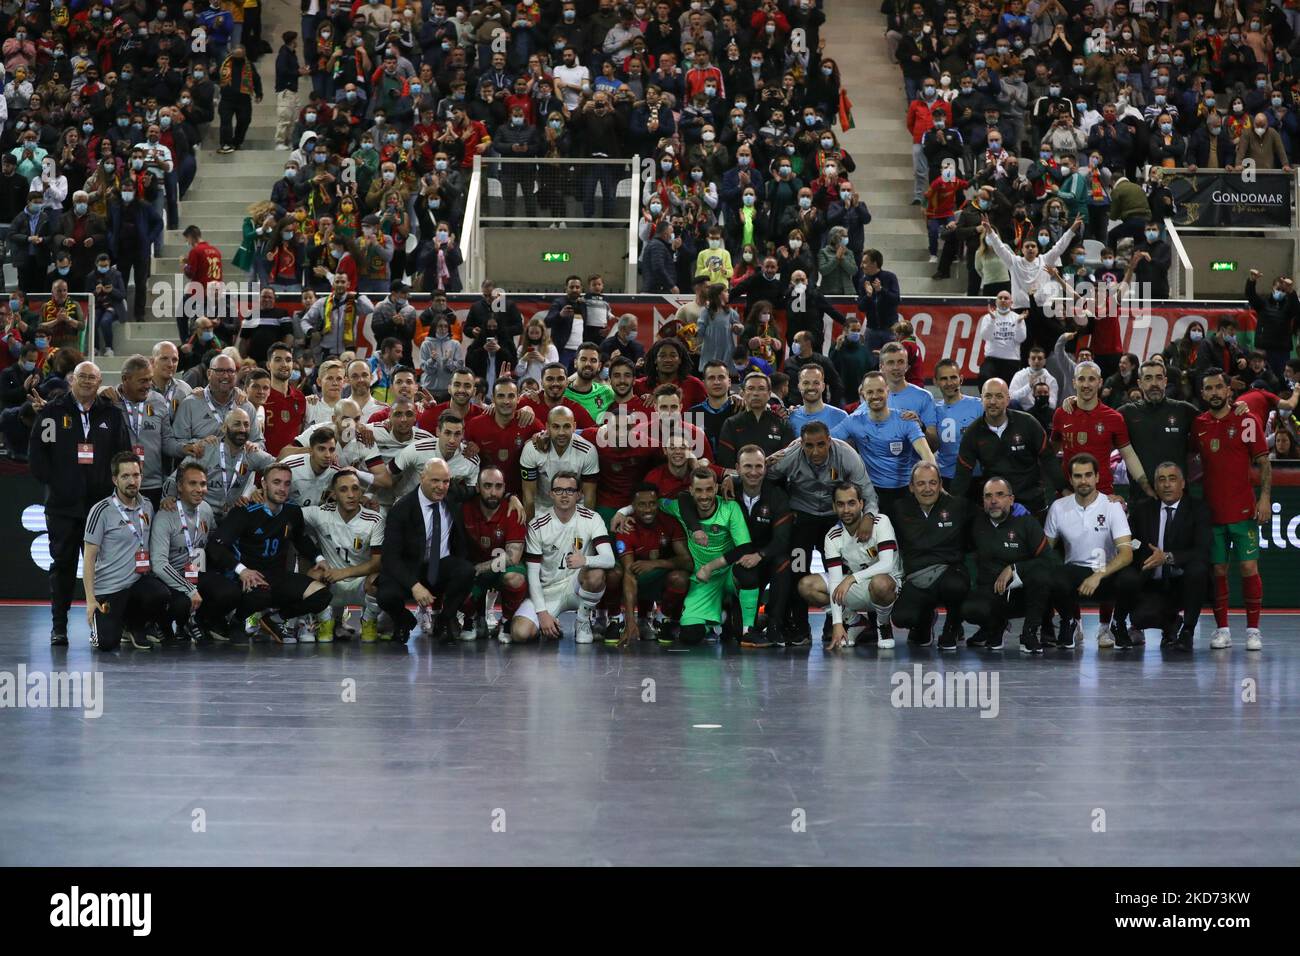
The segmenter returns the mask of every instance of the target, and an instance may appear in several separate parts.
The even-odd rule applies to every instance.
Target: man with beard
[[[227,635],[232,644],[245,642],[243,619],[260,612],[259,628],[278,644],[297,644],[297,637],[287,620],[304,615],[315,615],[331,605],[330,586],[291,570],[288,557],[295,552],[297,558],[314,564],[318,551],[306,533],[306,525],[301,508],[288,502],[292,481],[290,470],[282,463],[271,463],[262,474],[262,491],[266,500],[231,509],[209,540],[206,553],[209,568],[224,574],[237,576],[242,587],[235,625]]]
[[[522,482],[519,463],[525,444],[535,435],[546,430],[542,423],[531,417],[526,426],[517,412],[519,391],[517,383],[511,377],[496,380],[492,392],[493,402],[488,414],[478,416],[465,424],[465,454],[477,457],[484,465],[498,468],[504,477],[507,493],[522,494]]]
[[[303,515],[308,531],[320,547],[320,556],[306,576],[330,586],[331,596],[330,605],[319,612],[314,622],[304,622],[298,633],[299,642],[331,643],[334,639],[336,620],[348,605],[362,605],[361,638],[362,643],[374,643],[378,637],[377,623],[379,610],[372,583],[380,568],[385,525],[379,512],[362,506],[363,484],[357,472],[351,469],[333,469],[329,488],[332,500],[326,503],[304,508]]]
[[[865,514],[860,487],[851,482],[842,482],[834,490],[834,507],[838,521],[827,534],[823,546],[826,572],[807,574],[799,580],[799,594],[808,604],[828,607],[831,624],[829,650],[854,646],[860,636],[883,650],[894,648],[891,614],[904,580],[892,524],[888,516],[881,514],[874,519],[870,536],[865,542],[858,539]],[[845,611],[853,614],[846,626]]]
[[[561,473],[572,473],[580,476],[582,493],[580,503],[589,508],[594,508],[600,473],[599,457],[593,444],[575,434],[575,415],[569,408],[556,407],[548,415],[545,448],[541,450],[535,442],[528,443],[521,452],[520,461],[524,507],[530,520],[551,511],[555,505],[548,492],[555,476]]]
[[[595,428],[596,422],[583,404],[566,396],[568,386],[568,372],[563,364],[557,362],[548,364],[543,368],[541,384],[542,390],[539,396],[520,400],[519,407],[532,410],[540,421],[546,420],[554,409],[561,407],[569,409],[573,414],[578,429]]]
[[[472,494],[480,469],[479,458],[465,456],[461,450],[464,428],[463,422],[451,412],[444,412],[438,423],[436,441],[424,440],[413,442],[405,447],[382,468],[375,473],[375,484],[379,489],[391,488],[394,499],[399,499],[414,490],[424,465],[434,457],[445,462],[451,475],[450,496],[452,500],[463,500]]]
[[[758,372],[751,372],[746,376],[742,390],[744,408],[726,420],[721,429],[718,450],[718,464],[726,468],[735,468],[738,449],[747,445],[756,445],[767,455],[787,446],[793,441],[795,436],[787,419],[774,413],[769,406],[771,395],[771,382],[768,376]]]
[[[1050,547],[1059,539],[1064,542],[1065,567],[1055,575],[1060,584],[1057,590],[1056,604],[1061,618],[1055,646],[1071,649],[1082,639],[1080,597],[1130,606],[1139,579],[1123,572],[1132,562],[1131,534],[1123,505],[1098,492],[1100,465],[1093,455],[1082,453],[1072,459],[1069,468],[1073,495],[1056,499],[1049,510],[1044,531]],[[1099,647],[1131,648],[1133,644],[1123,618],[1100,625]]]
[[[217,354],[209,362],[206,389],[187,398],[178,406],[173,423],[170,440],[165,444],[164,451],[172,457],[197,456],[203,453],[204,440],[219,433],[231,411],[238,409],[246,414],[251,425],[250,440],[260,442],[262,435],[256,424],[256,412],[248,402],[238,402],[235,385],[236,365],[233,359],[223,354]]]
[[[133,453],[126,451],[115,454],[110,464],[115,492],[91,508],[87,516],[84,537],[83,577],[91,647],[101,651],[112,651],[119,647],[124,629],[129,632],[132,646],[143,651],[153,646],[146,636],[146,628],[164,620],[167,603],[167,587],[151,571],[149,551],[153,508],[149,501],[140,496],[141,467]]]
[[[867,372],[862,384],[864,414],[857,413],[845,419],[831,430],[831,437],[851,442],[861,454],[882,511],[891,514],[896,503],[905,496],[914,455],[921,461],[934,462],[934,456],[923,432],[915,417],[904,418],[903,413],[888,405],[888,388],[882,372]]]
[[[1167,397],[1167,374],[1163,363],[1149,360],[1142,363],[1139,369],[1138,382],[1143,394],[1143,401],[1126,403],[1119,410],[1126,424],[1133,448],[1147,475],[1154,475],[1157,466],[1163,462],[1174,462],[1181,470],[1186,471],[1192,425],[1199,413],[1198,409],[1189,403]]]
[[[983,483],[983,514],[972,519],[977,571],[975,587],[962,604],[961,618],[978,624],[981,630],[967,641],[967,646],[1001,651],[1007,621],[1023,614],[1024,624],[1020,639],[1021,653],[1041,654],[1043,646],[1039,639],[1040,624],[1053,592],[1050,546],[1039,524],[1031,515],[1012,515],[1015,499],[1009,482],[999,477],[991,477]]]
[[[270,454],[276,455],[299,434],[306,412],[306,399],[302,392],[290,383],[293,370],[293,349],[281,341],[270,346],[267,353],[266,367],[270,374],[270,389],[265,404],[265,447]]]
[[[478,475],[478,495],[464,503],[463,518],[469,544],[469,560],[474,562],[475,578],[471,595],[472,617],[466,618],[467,628],[460,633],[463,640],[489,636],[501,621],[511,622],[523,600],[528,597],[527,572],[523,562],[523,551],[527,528],[526,523],[503,504],[508,493],[503,470],[490,463]],[[495,610],[498,594],[501,599],[501,619],[496,618]]]
[[[1095,362],[1087,361],[1076,364],[1074,375],[1075,397],[1066,400],[1054,414],[1052,440],[1062,453],[1063,471],[1068,482],[1070,463],[1077,454],[1088,453],[1101,463],[1097,489],[1108,496],[1113,490],[1113,476],[1109,463],[1112,449],[1119,449],[1127,468],[1130,484],[1137,484],[1150,498],[1155,496],[1141,462],[1132,446],[1124,416],[1100,402],[1101,370]]]
[[[392,460],[407,446],[416,441],[431,441],[435,435],[415,426],[416,415],[414,403],[407,399],[398,399],[393,403],[391,417],[385,424],[372,426],[373,443],[381,461],[370,463],[372,475],[387,471],[387,463]],[[382,514],[395,502],[390,489],[380,488],[374,493]]]
[[[585,409],[594,422],[600,422],[614,400],[614,393],[610,386],[598,380],[602,364],[599,345],[586,341],[578,348],[574,362],[574,372],[563,395],[567,399],[577,403]]]
[[[1217,628],[1210,647],[1218,649],[1232,646],[1228,620],[1228,568],[1233,557],[1238,563],[1247,621],[1247,651],[1263,649],[1259,623],[1263,589],[1258,567],[1258,525],[1271,521],[1271,468],[1262,423],[1250,413],[1243,414],[1230,406],[1231,389],[1224,370],[1211,367],[1201,378],[1201,394],[1209,409],[1197,417],[1192,428],[1192,449],[1200,451],[1204,474],[1205,501],[1210,505],[1214,521],[1211,557],[1214,573],[1214,611]],[[1257,502],[1252,485],[1252,466],[1258,467],[1260,491]]]
[[[444,413],[451,413],[467,424],[471,421],[488,413],[483,407],[474,402],[475,380],[473,373],[466,369],[462,369],[453,373],[449,386],[449,396],[446,402],[425,405],[420,413],[418,420],[419,427],[436,432],[437,425]]]
[[[653,484],[645,483],[638,486],[632,498],[632,521],[617,535],[614,549],[619,565],[607,573],[607,595],[612,592],[624,615],[622,623],[611,621],[604,641],[625,647],[638,640],[654,640],[661,635],[670,640],[689,587],[689,572],[693,562],[687,549],[682,524],[660,510],[658,489]],[[651,624],[650,615],[656,600],[660,605],[661,617],[657,624]]]
[[[207,477],[205,501],[219,520],[233,508],[245,505],[252,486],[252,476],[275,462],[275,458],[255,447],[249,448],[251,424],[248,414],[242,408],[234,408],[225,418],[220,441],[202,442],[198,454],[185,459],[197,463],[203,468]],[[164,486],[164,496],[173,498],[176,493],[174,482],[169,480]]]
[[[255,315],[246,317],[240,326],[236,344],[242,356],[250,357],[261,366],[266,362],[269,348],[278,342],[292,347],[294,339],[293,317],[290,312],[277,306],[275,289],[263,288],[260,294],[258,309]]]
[[[952,495],[943,490],[938,464],[931,462],[919,462],[912,467],[909,494],[896,503],[894,524],[905,574],[904,587],[893,613],[894,622],[909,629],[908,644],[920,647],[929,646],[933,640],[933,628],[939,604],[948,610],[939,642],[941,651],[954,651],[963,635],[961,608],[970,590],[970,580],[965,567],[971,507],[965,498]]]

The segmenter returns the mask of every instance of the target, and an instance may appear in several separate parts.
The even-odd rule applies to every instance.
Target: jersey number
[[[264,548],[262,557],[267,558],[275,556],[278,552],[280,541],[278,538],[269,538],[264,541]]]

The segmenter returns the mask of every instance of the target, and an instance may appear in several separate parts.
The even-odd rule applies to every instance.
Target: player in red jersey
[[[662,338],[649,348],[645,358],[645,367],[649,372],[635,382],[635,391],[639,394],[653,394],[660,385],[673,384],[679,388],[683,397],[683,406],[689,408],[707,399],[707,392],[702,381],[690,373],[690,355],[684,344],[676,338]]]
[[[596,509],[608,525],[616,512],[630,502],[636,487],[644,481],[648,472],[663,460],[662,450],[634,440],[642,421],[624,414],[626,406],[616,405],[609,409],[601,426],[582,430],[581,436],[596,447],[600,463],[601,480],[597,488]],[[607,587],[607,594],[616,593]]]
[[[648,618],[656,600],[665,619],[672,622],[679,619],[690,581],[688,573],[694,564],[685,543],[685,533],[681,522],[659,510],[659,488],[647,482],[637,487],[632,498],[633,522],[627,529],[617,535],[614,548],[618,566],[607,574],[606,595],[614,594],[615,608],[621,602],[624,618],[622,625],[611,619],[604,642],[625,646],[639,639],[653,640],[658,636],[648,624]]]
[[[1075,396],[1067,400],[1055,411],[1052,421],[1052,442],[1061,450],[1063,471],[1069,488],[1069,463],[1078,454],[1088,452],[1102,464],[1096,488],[1103,494],[1113,494],[1113,477],[1109,464],[1112,450],[1119,450],[1125,462],[1131,484],[1137,484],[1149,496],[1154,497],[1154,491],[1131,444],[1126,421],[1120,413],[1102,404],[1099,397],[1102,380],[1099,366],[1090,360],[1076,364],[1074,376]]]
[[[675,499],[682,491],[689,491],[692,473],[700,462],[694,455],[690,439],[681,433],[665,437],[663,451],[666,461],[653,469],[645,476],[645,482],[654,485],[658,490],[661,498]],[[725,476],[725,470],[710,462],[709,466],[720,483]]]
[[[654,404],[654,416],[634,432],[632,441],[654,448],[665,448],[670,437],[684,435],[693,458],[712,463],[714,459],[714,450],[705,432],[702,428],[684,420],[682,415],[683,405],[682,393],[675,384],[665,384],[656,388],[653,398]]]
[[[433,427],[425,430],[436,430],[436,425],[443,412],[450,411],[467,424],[479,416],[486,414],[486,409],[474,403],[475,381],[474,373],[465,368],[453,373],[449,388],[449,398],[446,402],[426,405],[417,418],[417,424],[422,428],[426,427],[425,422],[431,423]]]
[[[1252,414],[1233,409],[1228,378],[1222,369],[1211,368],[1202,375],[1202,398],[1210,409],[1195,418],[1191,443],[1201,456],[1205,497],[1214,519],[1211,559],[1214,569],[1214,611],[1217,629],[1210,645],[1215,649],[1232,646],[1228,620],[1228,567],[1234,554],[1238,563],[1247,620],[1247,651],[1263,649],[1259,625],[1263,588],[1258,569],[1258,525],[1271,521],[1271,465],[1262,422]],[[1260,490],[1257,501],[1251,482],[1251,464],[1259,466]]]
[[[527,527],[522,519],[502,505],[507,495],[505,476],[500,468],[490,464],[480,471],[476,497],[466,502],[463,509],[463,519],[469,543],[469,560],[475,563],[476,574],[473,591],[470,596],[472,619],[489,635],[501,620],[510,621],[527,594],[527,572],[522,560]],[[501,598],[501,618],[495,618],[494,607],[498,592]],[[462,634],[477,630],[468,626]]]
[[[595,427],[596,423],[585,407],[571,399],[563,397],[568,385],[568,372],[561,363],[550,363],[543,368],[541,385],[542,390],[539,396],[522,398],[519,403],[521,408],[531,408],[542,423],[546,422],[551,409],[558,406],[569,408],[575,415],[575,426],[578,431],[589,428]]]
[[[545,430],[544,425],[534,417],[527,424],[523,424],[517,412],[519,390],[517,383],[512,378],[500,378],[494,383],[492,411],[480,416],[465,424],[465,453],[477,456],[482,463],[502,469],[507,490],[512,494],[522,494],[520,456],[525,443],[534,435]]]
[[[187,282],[197,284],[185,290],[185,300],[200,297],[205,306],[202,314],[211,317],[207,304],[220,302],[223,279],[223,259],[220,250],[203,240],[198,225],[189,225],[183,234],[191,249],[183,261],[183,272]],[[177,319],[180,342],[188,339],[190,332],[188,326],[191,310],[182,309],[178,312]]]
[[[608,382],[615,395],[614,405],[607,411],[607,415],[617,411],[633,420],[640,415],[640,421],[648,420],[653,413],[654,405],[650,396],[637,394],[635,390],[636,380],[636,367],[632,360],[624,356],[620,356],[610,361]]]
[[[264,404],[265,418],[263,429],[265,447],[269,454],[278,456],[281,450],[292,443],[302,430],[306,412],[306,397],[290,383],[293,364],[293,349],[284,343],[276,343],[268,349],[266,363],[271,379],[268,396]]]

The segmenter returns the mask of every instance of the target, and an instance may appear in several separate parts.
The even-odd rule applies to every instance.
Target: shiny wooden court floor
[[[1267,616],[1263,654],[1198,647],[1191,660],[1158,650],[1124,656],[1090,646],[1037,659],[964,650],[941,661],[936,651],[899,649],[846,654],[745,652],[709,645],[676,654],[648,644],[626,654],[600,646],[505,647],[484,642],[433,649],[418,635],[407,648],[356,645],[188,649],[92,656],[83,627],[74,626],[71,649],[50,650],[45,608],[0,607],[0,672],[102,671],[103,716],[88,719],[81,710],[4,708],[0,720],[0,864],[569,864],[592,865],[723,864],[1296,864],[1300,856],[1300,617]],[[941,669],[983,685],[996,709],[894,706],[919,664],[921,677]]]

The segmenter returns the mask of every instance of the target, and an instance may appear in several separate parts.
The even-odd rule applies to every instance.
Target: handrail
[[[476,154],[473,159],[473,164],[466,205],[464,212],[461,239],[462,249],[468,249],[468,273],[466,287],[472,289],[478,289],[486,276],[486,257],[480,237],[479,211],[482,182],[482,155]]]
[[[641,183],[641,163],[639,154],[634,154],[632,159],[631,178],[631,186],[628,221],[629,227],[624,289],[626,293],[638,293],[638,277],[640,206],[636,199],[640,195]]]
[[[1171,296],[1175,299],[1189,299],[1194,298],[1194,268],[1178,233],[1177,228],[1171,222],[1167,226],[1167,231],[1177,258],[1177,265],[1171,264]],[[1186,289],[1183,291],[1181,278],[1186,273]]]

